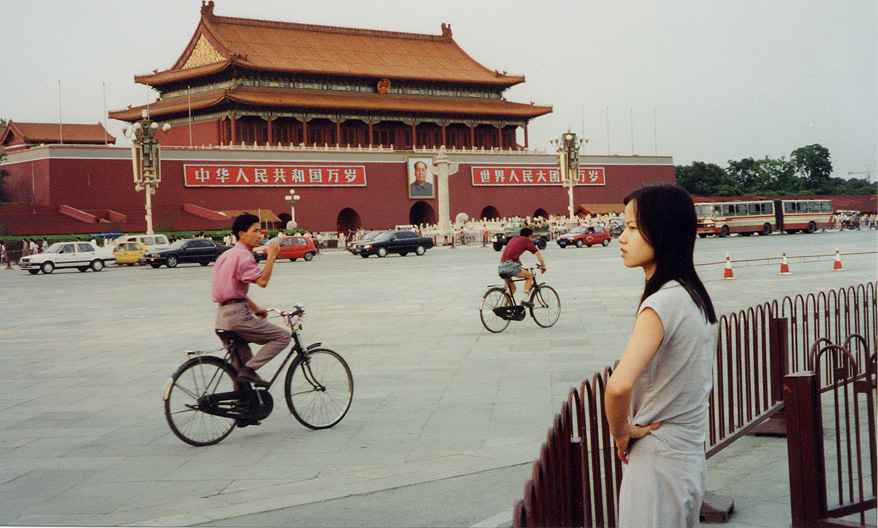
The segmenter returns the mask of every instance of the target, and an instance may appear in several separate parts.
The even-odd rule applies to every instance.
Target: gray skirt
[[[619,526],[623,528],[661,527],[666,528],[699,526],[699,513],[706,485],[706,459],[703,451],[683,452],[671,448],[650,434],[635,442],[628,455],[629,463],[624,468],[619,498]]]

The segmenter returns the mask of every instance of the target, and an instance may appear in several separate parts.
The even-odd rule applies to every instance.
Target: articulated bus
[[[697,232],[699,236],[716,235],[724,237],[736,232],[746,236],[756,233],[760,235],[767,235],[774,231],[785,231],[790,234],[801,230],[812,234],[818,229],[828,227],[833,213],[830,200],[806,199],[764,199],[760,200],[716,202],[711,203],[701,202],[695,204],[698,220]]]

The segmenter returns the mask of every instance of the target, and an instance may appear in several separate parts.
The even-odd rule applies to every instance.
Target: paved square
[[[279,261],[268,289],[251,288],[252,297],[264,306],[287,308],[299,301],[306,303],[305,342],[321,341],[347,358],[355,378],[353,406],[340,425],[325,431],[308,431],[289,415],[276,386],[274,412],[261,426],[236,430],[219,445],[194,449],[175,438],[163,418],[162,384],[185,358],[184,350],[220,348],[212,329],[215,307],[210,301],[211,267],[181,266],[177,268],[111,267],[101,272],[57,271],[49,276],[0,269],[0,356],[0,525],[209,525],[466,526],[502,518],[519,497],[552,418],[572,386],[617,359],[626,343],[643,283],[642,271],[623,268],[615,239],[608,248],[559,249],[554,243],[544,251],[549,271],[542,278],[559,292],[563,313],[554,328],[540,329],[528,318],[495,335],[482,328],[477,309],[486,285],[498,282],[495,271],[500,254],[480,246],[431,249],[426,255],[362,259],[340,251],[324,253],[309,263]],[[710,489],[738,500],[732,526],[771,526],[790,522],[784,440],[746,438],[710,462]],[[875,253],[844,258],[844,272],[832,272],[832,260],[790,260],[792,275],[780,276],[773,265],[735,268],[736,281],[723,281],[721,264],[698,268],[720,315],[786,295],[826,290],[877,279]],[[876,251],[875,231],[698,240],[695,262],[722,262],[727,251],[734,260],[789,256]]]

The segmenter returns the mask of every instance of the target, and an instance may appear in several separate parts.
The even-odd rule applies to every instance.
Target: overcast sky
[[[726,167],[728,160],[789,156],[795,148],[818,143],[830,150],[835,177],[870,170],[874,182],[878,165],[878,6],[876,0],[813,1],[749,0],[684,1],[517,1],[504,0],[382,1],[216,0],[216,15],[432,34],[441,34],[440,23],[450,23],[456,43],[487,68],[526,75],[526,82],[505,92],[508,100],[554,106],[554,113],[535,119],[528,128],[531,148],[551,150],[549,140],[570,129],[589,138],[585,155],[669,155],[677,165],[706,160]],[[59,122],[72,123],[104,123],[106,111],[155,100],[157,94],[133,82],[134,75],[171,68],[193,35],[199,19],[201,0],[25,1],[3,0],[0,18],[0,117],[23,122]],[[121,123],[109,120],[110,132],[121,137]]]

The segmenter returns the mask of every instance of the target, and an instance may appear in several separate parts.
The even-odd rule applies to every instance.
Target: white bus
[[[695,204],[698,221],[697,231],[699,236],[717,235],[724,238],[735,232],[745,236],[753,234],[767,235],[774,231],[784,231],[791,233],[802,231],[812,233],[819,229],[829,227],[833,212],[830,200],[810,199],[762,199],[758,200],[714,202],[713,203],[701,202]]]

